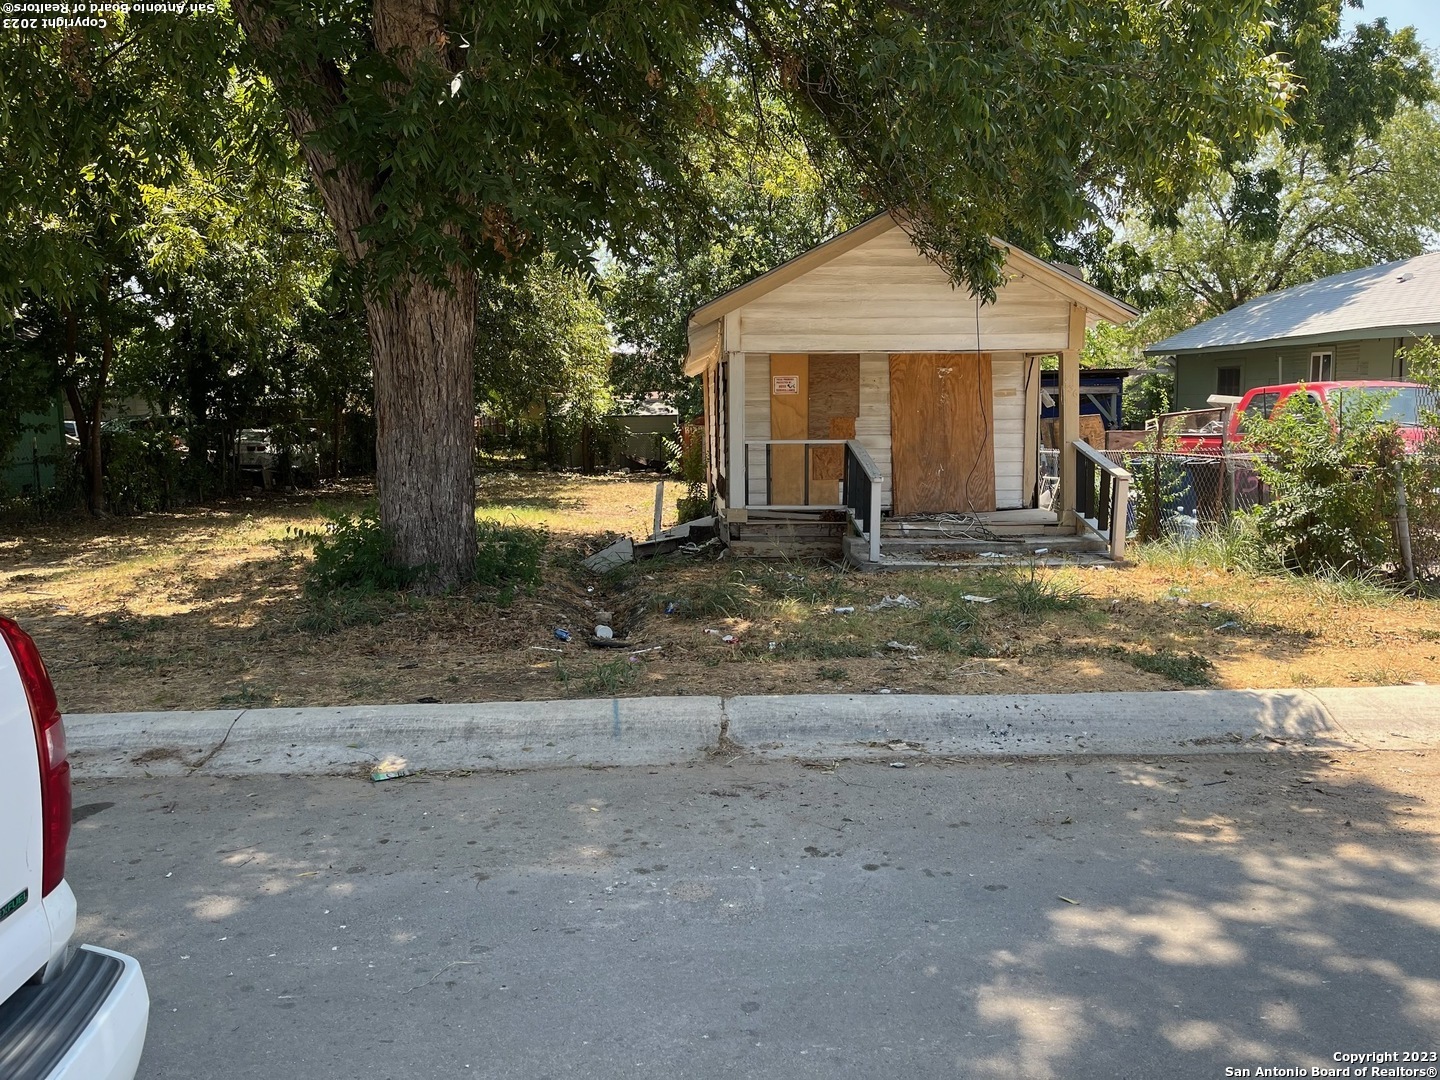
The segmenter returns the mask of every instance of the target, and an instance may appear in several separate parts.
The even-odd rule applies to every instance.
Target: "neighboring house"
[[[1176,370],[1176,409],[1203,408],[1211,394],[1238,396],[1257,386],[1315,381],[1404,378],[1406,371],[1396,352],[1420,337],[1440,334],[1440,252],[1336,275],[1265,295],[1146,348],[1149,357],[1173,356]]]
[[[658,465],[665,461],[665,453],[661,443],[662,439],[677,441],[680,418],[679,412],[669,395],[653,392],[639,398],[618,400],[611,416],[625,432],[622,442],[612,450],[612,459],[608,464],[626,464],[632,462]]]
[[[879,553],[880,514],[894,518],[1028,511],[1025,520],[1074,533],[1082,529],[1074,510],[1092,509],[1076,480],[1093,475],[1080,450],[1059,453],[1059,488],[1040,510],[1040,357],[1059,354],[1060,445],[1069,448],[1079,438],[1080,378],[1078,359],[1086,328],[1102,320],[1125,322],[1137,312],[1081,280],[1071,272],[995,240],[1006,254],[1004,280],[993,303],[981,303],[916,248],[894,217],[883,213],[698,308],[689,317],[686,374],[703,379],[709,480],[723,535],[768,553],[788,535],[828,540],[824,526],[835,522],[835,547],[848,515],[872,556]]]
[[[58,467],[67,451],[59,398],[48,413],[26,414],[20,418],[24,433],[19,441],[11,447],[0,447],[0,495],[35,495],[55,486]]]

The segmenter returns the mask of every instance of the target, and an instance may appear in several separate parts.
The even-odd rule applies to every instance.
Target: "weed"
[[[765,595],[774,599],[789,599],[811,604],[817,604],[834,598],[838,591],[839,581],[837,577],[820,570],[803,571],[798,564],[783,562],[777,566],[761,566],[754,574],[753,581]]]
[[[842,668],[826,666],[820,666],[817,672],[817,677],[823,680],[834,681],[842,681],[848,677],[846,671]]]
[[[852,639],[832,640],[817,636],[799,636],[779,641],[775,650],[769,650],[768,644],[757,644],[743,651],[750,654],[762,654],[781,659],[834,660],[868,657],[876,653],[876,647],[873,643]]]
[[[1193,652],[1181,654],[1167,648],[1150,652],[1132,651],[1125,654],[1128,661],[1139,670],[1159,675],[1186,686],[1202,686],[1210,684],[1213,665],[1209,659]]]
[[[123,641],[134,641],[162,628],[165,620],[154,616],[142,619],[122,611],[101,616],[96,623],[97,630],[104,634],[113,634]]]
[[[1367,685],[1384,686],[1396,686],[1403,685],[1409,677],[1407,673],[1399,669],[1383,666],[1361,670],[1353,670],[1347,675],[1350,681]]]
[[[752,603],[743,571],[733,571],[724,581],[710,581],[694,584],[679,592],[675,598],[680,616],[691,619],[700,619],[717,616],[728,617],[737,617],[746,611]]]
[[[1138,545],[1131,554],[1139,564],[1158,569],[1191,569],[1201,567],[1259,575],[1274,573],[1280,569],[1278,563],[1259,543],[1253,520],[1239,515],[1231,525],[1204,529],[1195,537],[1169,536],[1154,542]]]
[[[414,582],[420,574],[416,569],[399,566],[393,559],[394,539],[381,523],[377,508],[369,505],[353,515],[333,510],[324,510],[325,522],[321,532],[307,534],[314,537],[314,559],[306,575],[305,589],[312,597],[342,589],[398,590]],[[295,528],[296,535],[307,535],[306,530]]]
[[[312,596],[308,608],[296,621],[296,627],[302,631],[318,635],[329,635],[353,626],[382,624],[394,609],[394,604],[386,597],[369,589],[344,589],[324,595]]]
[[[1052,612],[1074,610],[1083,606],[1087,595],[1076,586],[1067,584],[1052,575],[1042,575],[1038,567],[1032,563],[1029,568],[1028,577],[1016,572],[1006,584],[1005,589],[1008,598],[1020,614],[1029,617],[1039,617]]]
[[[1307,580],[1308,589],[1323,603],[1362,607],[1387,607],[1396,603],[1400,595],[1396,590],[1389,586],[1383,574],[1373,570],[1356,575],[1344,573],[1327,567],[1316,571],[1313,577]]]
[[[274,698],[273,694],[266,688],[246,682],[242,684],[239,689],[222,695],[218,698],[218,704],[222,706],[248,708],[260,705],[269,704]]]
[[[546,526],[530,527],[513,523],[507,524],[481,519],[476,522],[477,547],[474,578],[477,583],[488,586],[507,585],[538,585],[541,580],[541,559],[550,538]]]
[[[583,685],[586,690],[595,693],[612,695],[634,683],[638,675],[638,665],[630,662],[627,658],[603,662],[596,662],[583,681]]]

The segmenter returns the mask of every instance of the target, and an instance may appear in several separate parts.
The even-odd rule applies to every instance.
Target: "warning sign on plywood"
[[[777,375],[772,377],[772,395],[799,395],[799,375]]]

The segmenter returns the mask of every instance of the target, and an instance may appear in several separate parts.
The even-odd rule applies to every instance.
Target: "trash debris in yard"
[[[1037,548],[1033,550],[1032,554],[1036,556],[1047,554],[1049,552],[1049,548],[1045,547]]]
[[[645,654],[660,651],[663,646],[657,645],[641,649],[635,650],[630,656],[630,661],[637,661],[639,656]]]
[[[768,644],[768,651],[775,651],[778,647],[779,643],[776,641],[769,641]]]
[[[869,606],[866,610],[875,611],[898,607],[903,608],[916,608],[920,606],[918,602],[903,594],[893,597],[885,595],[879,603]]]
[[[705,628],[702,632],[708,635],[719,635],[719,631],[712,628]]]
[[[1062,895],[1056,898],[1070,905],[1078,905],[1079,901]]]
[[[973,603],[994,603],[996,598],[972,594],[963,594],[962,600]]]
[[[635,556],[633,543],[628,537],[622,539],[582,560],[582,565],[596,573],[602,573],[633,561]]]
[[[852,606],[837,606],[832,609],[834,613],[844,615],[853,614],[856,609]]]
[[[1236,629],[1243,629],[1240,623],[1232,620],[1223,623],[1214,628],[1217,630]]]
[[[371,782],[380,782],[412,775],[405,758],[397,756],[390,756],[378,763],[371,771]]]
[[[896,768],[901,769],[908,768],[907,763],[897,761],[889,763],[891,768]]]
[[[678,613],[679,609],[679,604],[674,601],[667,601],[664,606],[663,611],[663,615],[674,615]]]
[[[568,630],[561,628],[556,628],[554,632],[554,637],[558,640],[564,642],[568,642],[571,640],[571,636]]]
[[[602,623],[595,626],[594,631],[595,637],[602,639],[613,639],[615,635],[613,629],[609,626]]]
[[[919,645],[904,644],[896,640],[892,640],[886,643],[886,647],[892,650],[913,654],[919,652]]]
[[[736,644],[740,640],[737,635],[727,634],[722,637],[722,642],[729,644]]]

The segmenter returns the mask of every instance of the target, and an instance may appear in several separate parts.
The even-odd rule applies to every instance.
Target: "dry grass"
[[[484,590],[442,598],[338,598],[316,605],[301,592],[307,552],[288,532],[321,522],[315,498],[273,496],[168,514],[100,522],[81,517],[0,540],[0,609],[22,621],[42,645],[66,711],[553,698],[597,695],[906,691],[948,693],[1176,688],[1196,679],[1227,687],[1440,682],[1440,603],[1332,583],[1255,577],[1198,565],[1146,565],[1013,573],[963,565],[930,573],[861,576],[826,567],[678,558],[644,563],[599,579],[578,568],[576,559],[618,532],[643,536],[650,527],[654,481],[500,473],[482,477],[480,515],[552,530],[543,587],[508,598]],[[600,651],[579,640],[602,610],[634,651]],[[324,506],[358,505],[368,492],[359,488],[326,494]],[[919,607],[869,611],[885,594],[914,597]],[[557,625],[578,633],[568,646],[553,639]],[[964,593],[995,596],[993,604],[967,603]]]

